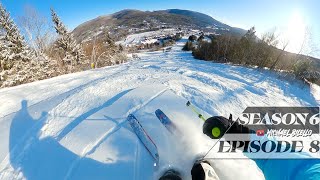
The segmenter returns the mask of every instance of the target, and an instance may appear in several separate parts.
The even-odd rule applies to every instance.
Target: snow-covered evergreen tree
[[[22,81],[25,81],[25,76],[19,77],[20,78],[15,78],[17,74],[21,72],[27,62],[29,62],[33,58],[32,53],[28,48],[25,42],[23,37],[20,33],[19,29],[11,18],[10,15],[3,6],[4,5],[0,4],[0,28],[1,32],[0,41],[0,59],[1,63],[0,82],[0,86],[7,86],[6,83],[10,81],[10,84],[16,84]],[[26,74],[24,71],[22,74]]]
[[[82,47],[78,44],[77,43],[73,37],[72,33],[68,33],[68,31],[66,27],[62,22],[56,13],[53,9],[51,9],[52,21],[53,21],[56,32],[58,33],[60,37],[58,39],[55,43],[56,49],[60,51],[63,51],[64,55],[63,59],[62,57],[63,63],[66,67],[67,66],[68,71],[74,71],[77,67],[79,65],[89,63],[85,61],[85,56],[83,52]]]
[[[4,37],[2,39],[5,45],[4,51],[1,55],[1,59],[3,59],[9,67],[12,66],[13,62],[12,61],[22,60],[23,61],[27,61],[33,58],[33,53],[28,48],[26,44],[22,35],[21,35],[19,30],[17,26],[13,21],[10,16],[10,15],[5,9],[1,3],[0,6],[0,27],[3,33],[4,33]]]
[[[10,15],[3,6],[4,5],[0,4],[0,87],[4,87],[13,86],[21,84],[38,80],[44,79],[48,77],[48,72],[49,64],[48,60],[40,60],[35,57],[34,52],[30,50],[26,43],[17,26],[11,18]]]
[[[0,33],[0,54],[1,52],[0,57],[0,72],[5,70],[6,68],[7,70],[7,61],[4,60],[6,59],[2,57],[5,57],[10,56],[8,49],[8,43],[6,43],[4,39],[4,34],[2,30]],[[1,78],[0,80],[1,82]]]

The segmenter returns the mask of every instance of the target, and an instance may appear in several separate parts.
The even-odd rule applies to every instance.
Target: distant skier
[[[308,154],[303,152],[299,153],[291,153],[290,154],[297,158],[295,159],[287,159],[253,159],[264,174],[266,180],[320,180],[320,159],[302,159],[305,157],[312,157]],[[220,129],[213,129],[218,126],[223,127],[222,131],[226,129],[230,128],[228,132],[236,134],[243,134],[255,131],[236,122],[232,121],[232,117],[228,119],[224,117],[220,116],[216,116],[210,118],[206,120],[203,126],[203,133],[207,135],[212,138],[218,138],[224,134]],[[250,153],[243,153],[249,158],[250,158]]]

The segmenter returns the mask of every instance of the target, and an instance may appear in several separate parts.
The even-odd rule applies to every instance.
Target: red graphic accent
[[[264,136],[265,133],[263,129],[259,130],[257,130],[256,133],[257,136]]]

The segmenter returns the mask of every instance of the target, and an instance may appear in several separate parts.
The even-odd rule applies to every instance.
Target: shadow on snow
[[[14,116],[10,127],[9,148],[11,166],[17,171],[22,173],[26,179],[38,180],[47,179],[65,179],[69,169],[77,159],[82,159],[72,170],[72,172],[78,172],[68,176],[72,179],[107,179],[112,178],[129,179],[133,177],[134,171],[132,167],[132,162],[128,161],[123,161],[115,163],[104,163],[85,157],[81,157],[60,144],[57,139],[50,137],[40,139],[39,136],[40,129],[42,128],[48,117],[48,112],[42,112],[41,117],[35,120],[30,114],[29,115],[27,101],[23,100],[21,103],[21,108]],[[124,91],[102,105],[87,112],[76,118],[73,124],[67,126],[62,133],[64,135],[71,131],[74,127],[87,118],[91,114],[103,108],[108,106],[129,91]],[[115,129],[119,129],[124,126],[114,119],[110,119],[107,115],[104,120],[109,120],[119,126]],[[127,169],[125,174],[122,170]],[[102,140],[105,141],[108,136]]]

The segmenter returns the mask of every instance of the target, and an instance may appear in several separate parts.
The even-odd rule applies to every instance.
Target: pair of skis
[[[152,157],[154,158],[156,166],[159,164],[159,160],[158,149],[155,143],[144,129],[137,118],[134,115],[130,114],[127,119],[129,122],[134,132],[149,152]],[[159,120],[166,128],[170,133],[174,135],[181,134],[181,132],[171,120],[171,119],[167,116],[159,109],[155,110],[155,114]],[[176,177],[176,179],[182,179],[179,172],[174,170],[175,169],[169,169],[161,176],[159,180],[166,179],[167,179],[167,177],[173,178],[171,177]],[[205,175],[205,179],[208,179],[219,180],[219,178],[215,171],[211,168],[206,168],[207,170]],[[202,160],[204,159],[199,159],[197,160],[196,160],[194,165],[200,165],[200,163],[204,164]],[[196,111],[195,112],[200,115],[198,117],[202,119],[204,119],[202,115]],[[187,106],[191,107],[190,101],[189,103],[188,101]]]
[[[154,158],[156,165],[158,165],[159,161],[158,149],[155,143],[144,129],[137,118],[134,115],[130,114],[127,119],[132,128],[134,132],[149,152],[152,157]],[[166,128],[169,132],[173,134],[177,131],[177,127],[173,123],[160,109],[155,110],[155,114],[160,121]]]

